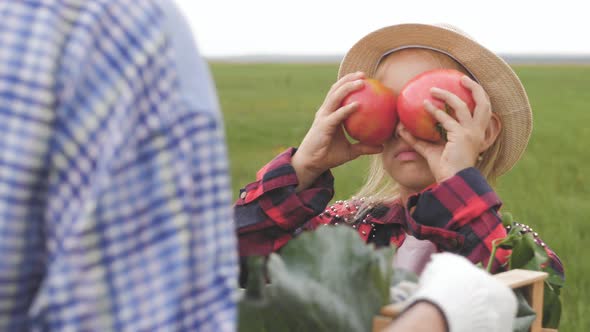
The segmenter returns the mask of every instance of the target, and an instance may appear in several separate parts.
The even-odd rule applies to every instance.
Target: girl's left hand
[[[485,150],[486,140],[485,134],[492,115],[491,106],[487,94],[480,85],[466,76],[461,79],[463,86],[471,90],[476,105],[472,116],[467,106],[460,98],[448,91],[436,88],[431,89],[432,96],[443,101],[455,111],[456,119],[442,110],[438,109],[431,103],[425,100],[424,104],[425,108],[443,127],[446,131],[447,141],[435,143],[419,140],[409,133],[407,129],[400,124],[399,135],[417,152],[425,158],[437,182],[441,182],[453,176],[461,170],[475,165],[479,154]]]

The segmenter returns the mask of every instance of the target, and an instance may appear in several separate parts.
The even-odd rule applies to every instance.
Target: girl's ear
[[[480,149],[480,153],[481,153],[488,149],[496,140],[501,130],[502,126],[501,121],[499,117],[496,113],[492,113],[492,116],[489,123],[487,128],[486,128],[484,140]]]

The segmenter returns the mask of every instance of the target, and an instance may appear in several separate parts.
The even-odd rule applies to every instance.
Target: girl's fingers
[[[422,140],[416,138],[401,124],[400,124],[397,132],[401,138],[409,144],[414,150],[428,160],[429,151],[432,151],[435,144]]]
[[[331,128],[335,127],[339,125],[347,118],[358,109],[358,104],[357,102],[353,102],[349,104],[339,108],[331,114],[330,113],[327,117],[327,122]]]
[[[461,125],[450,115],[444,111],[437,108],[429,101],[425,99],[424,106],[427,111],[442,125],[444,129],[448,132],[460,129]]]
[[[348,82],[354,81],[359,79],[363,79],[366,75],[362,72],[355,72],[347,74],[340,79],[335,82],[331,87],[328,93],[329,94],[330,94],[337,90],[343,85]]]
[[[346,82],[336,89],[336,90],[329,93],[320,110],[318,113],[321,115],[328,115],[332,113],[340,107],[344,99],[351,93],[362,88],[365,82],[361,78],[356,80]]]
[[[363,155],[377,154],[382,152],[383,150],[383,146],[381,145],[369,145],[361,143],[356,143],[351,145],[351,152],[352,156],[351,160]]]
[[[457,96],[449,91],[435,87],[430,90],[432,96],[443,101],[454,110],[456,116],[459,122],[463,124],[468,123],[472,120],[472,116],[465,102]]]
[[[483,87],[473,80],[467,76],[463,76],[461,80],[463,86],[471,91],[476,105],[474,112],[473,118],[478,124],[487,126],[487,124],[491,117],[491,105],[488,96]]]
[[[356,80],[365,78],[365,74],[359,71],[357,72],[350,73],[344,76],[333,84],[330,90],[330,91],[334,91],[336,90],[344,84],[348,82]]]

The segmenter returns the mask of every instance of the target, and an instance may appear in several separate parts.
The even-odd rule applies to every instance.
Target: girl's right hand
[[[362,155],[380,153],[384,148],[380,145],[376,146],[359,143],[350,143],[345,135],[342,123],[348,116],[358,109],[358,104],[352,103],[341,107],[343,100],[351,93],[363,87],[365,74],[358,72],[346,75],[332,85],[323,103],[317,112],[313,123],[292,159],[292,163],[299,181],[297,192],[306,188],[320,175],[327,170],[345,163]]]

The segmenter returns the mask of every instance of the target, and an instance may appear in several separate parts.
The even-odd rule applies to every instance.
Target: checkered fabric
[[[0,5],[0,331],[234,331],[236,315],[237,255],[232,212],[227,159],[222,121],[208,70],[198,55],[187,25],[167,0],[4,0]]]
[[[334,195],[334,179],[330,171],[325,172],[308,188],[299,192],[294,191],[298,181],[291,162],[295,149],[290,148],[279,155],[258,171],[256,181],[246,185],[241,191],[240,197],[235,203],[235,217],[238,228],[240,254],[242,258],[254,255],[266,255],[279,250],[302,231],[312,230],[322,225],[344,224],[354,227],[364,241],[378,246],[391,245],[403,248],[407,233],[421,240],[430,240],[436,247],[437,251],[449,251],[465,256],[474,263],[488,263],[492,252],[492,241],[506,236],[506,231],[502,225],[498,210],[502,202],[477,169],[467,168],[441,183],[433,185],[410,197],[405,206],[398,200],[377,205],[356,218],[348,218],[356,214],[357,199],[339,202],[327,208],[328,203]],[[510,252],[499,247],[492,261],[492,272],[498,272],[503,270]],[[546,245],[552,268],[564,277],[563,267],[559,257]],[[245,282],[247,265],[243,265],[241,283]]]

